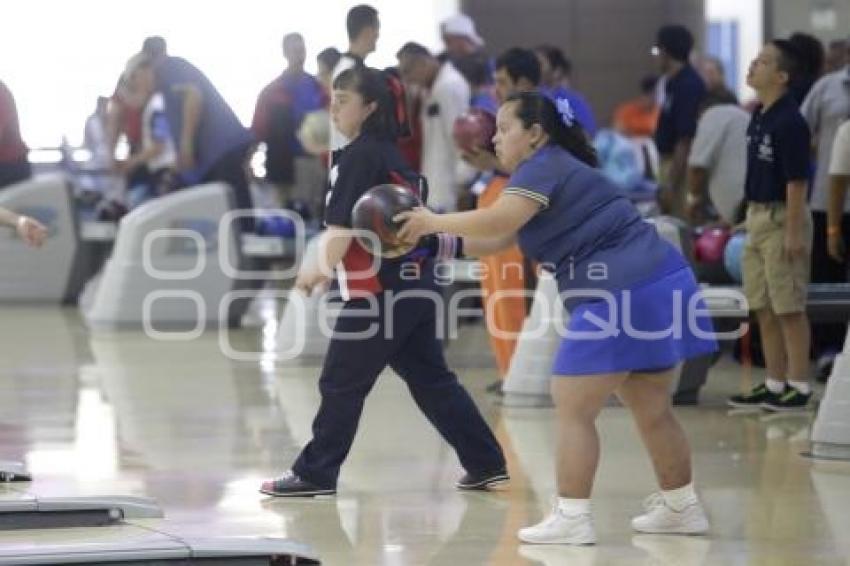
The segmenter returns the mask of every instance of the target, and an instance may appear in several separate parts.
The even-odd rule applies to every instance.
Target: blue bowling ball
[[[747,235],[746,233],[741,232],[733,235],[727,243],[724,252],[724,265],[729,276],[739,284],[743,282],[742,267],[742,257]]]
[[[265,236],[275,236],[283,238],[291,238],[295,237],[295,224],[290,218],[279,215],[269,215],[260,218],[257,222],[257,234]]]

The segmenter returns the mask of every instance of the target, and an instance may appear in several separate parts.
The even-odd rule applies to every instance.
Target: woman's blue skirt
[[[684,360],[715,352],[718,348],[711,319],[708,315],[692,271],[689,267],[683,267],[625,291],[612,292],[609,298],[584,302],[573,309],[554,363],[553,374],[557,376],[577,376],[625,372],[657,372],[672,368]]]

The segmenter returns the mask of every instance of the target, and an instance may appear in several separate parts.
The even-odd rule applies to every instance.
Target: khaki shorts
[[[784,245],[786,218],[786,209],[784,204],[778,203],[773,204],[749,203],[746,216],[747,240],[743,251],[742,264],[744,293],[748,300],[750,309],[759,310],[769,307],[777,314],[788,314],[804,312],[806,307],[807,287],[810,280],[811,254],[813,232],[810,212],[806,209],[804,223],[804,242],[806,242],[806,254],[789,261],[784,254]]]

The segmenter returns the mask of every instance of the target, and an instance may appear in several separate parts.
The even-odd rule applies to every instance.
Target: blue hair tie
[[[572,127],[575,123],[575,114],[571,104],[567,98],[559,98],[555,100],[556,108],[560,116],[563,123],[568,127]]]

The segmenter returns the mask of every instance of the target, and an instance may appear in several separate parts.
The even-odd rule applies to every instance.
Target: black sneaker
[[[276,497],[310,497],[324,495],[336,495],[336,489],[325,489],[300,478],[292,471],[286,471],[280,478],[263,482],[259,492],[264,494]]]
[[[788,386],[783,394],[771,399],[765,401],[761,406],[765,410],[773,412],[781,412],[805,410],[813,393],[803,394],[794,387]]]
[[[772,393],[763,383],[754,388],[748,393],[740,395],[736,395],[731,397],[727,400],[727,404],[732,407],[739,408],[760,408],[765,402],[777,400],[787,391],[787,387],[782,393],[776,394]]]
[[[503,383],[501,379],[490,384],[486,388],[486,392],[492,394],[500,396],[504,394],[503,387]]]
[[[492,488],[509,482],[510,478],[506,470],[502,469],[497,471],[477,474],[466,473],[457,483],[456,487],[461,490],[478,491],[486,491]]]

